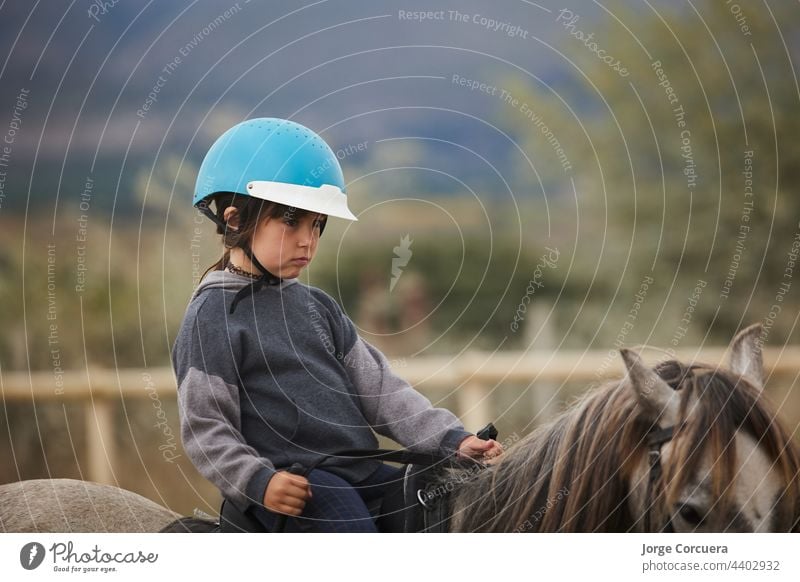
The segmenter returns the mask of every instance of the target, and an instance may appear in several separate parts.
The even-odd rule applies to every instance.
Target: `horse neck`
[[[626,531],[634,528],[635,522],[628,507],[627,465],[634,462],[634,447],[629,444],[641,441],[642,426],[637,425],[632,403],[610,385],[596,391],[552,421],[527,436],[505,454],[505,458],[490,470],[477,475],[455,490],[453,497],[453,529],[460,531]]]

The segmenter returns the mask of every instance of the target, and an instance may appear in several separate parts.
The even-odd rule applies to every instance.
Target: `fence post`
[[[469,381],[460,388],[457,394],[458,405],[461,418],[466,430],[474,433],[491,421],[491,411],[486,393],[483,385],[478,382],[473,381]]]
[[[84,405],[85,415],[88,461],[88,479],[94,482],[111,485],[116,485],[112,464],[116,456],[114,436],[113,411],[113,403],[106,395],[96,395]]]
[[[531,354],[552,353],[555,346],[555,327],[553,321],[554,316],[552,303],[543,298],[532,302],[529,319],[525,323],[524,330],[527,348]],[[535,413],[536,425],[546,422],[554,416],[558,409],[556,398],[558,391],[558,386],[554,381],[540,380],[533,383],[530,388],[532,406]]]
[[[456,395],[459,414],[466,430],[472,432],[476,432],[492,420],[492,413],[491,400],[488,396],[485,384],[474,378],[475,372],[485,364],[484,355],[477,353],[466,353],[459,362],[459,369],[458,380],[461,385]]]

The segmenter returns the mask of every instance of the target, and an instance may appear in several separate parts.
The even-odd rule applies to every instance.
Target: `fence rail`
[[[622,375],[624,371],[618,354],[614,351],[530,351],[484,353],[471,351],[458,356],[428,356],[396,361],[395,372],[428,395],[453,394],[457,404],[457,412],[466,426],[473,427],[481,426],[494,418],[491,394],[505,385],[531,384],[536,387],[531,393],[535,410],[541,410],[554,401],[559,384],[566,382],[599,382]],[[88,478],[93,481],[114,484],[111,461],[115,458],[113,437],[113,412],[120,398],[151,398],[154,392],[161,401],[175,396],[177,386],[171,368],[129,369],[114,370],[89,368],[59,372],[5,372],[0,375],[0,396],[5,401],[77,401],[85,404],[88,451]],[[785,346],[780,348],[764,348],[765,373],[784,375],[800,373],[800,346]],[[674,357],[686,362],[695,360],[711,364],[724,364],[725,348],[686,348],[675,352]],[[645,359],[653,362],[665,359],[666,353],[657,351],[644,351]]]

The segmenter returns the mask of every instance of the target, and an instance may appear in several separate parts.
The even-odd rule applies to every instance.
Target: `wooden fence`
[[[457,404],[457,411],[466,427],[479,427],[494,418],[492,394],[508,385],[531,385],[531,410],[546,411],[555,402],[560,385],[566,382],[597,383],[623,374],[620,356],[614,351],[541,351],[483,353],[467,352],[458,356],[433,356],[394,360],[394,371],[430,397],[452,394]],[[165,368],[105,370],[91,368],[63,372],[60,378],[52,372],[4,372],[0,378],[0,396],[5,401],[79,401],[85,404],[88,451],[88,480],[113,484],[112,460],[117,458],[114,448],[113,413],[121,398],[152,398],[155,393],[162,402],[176,397],[176,385],[172,369]],[[787,346],[779,348],[766,348],[764,352],[765,366],[767,374],[796,375],[800,372],[800,346]],[[676,351],[675,357],[684,361],[697,360],[712,364],[724,363],[725,348],[687,349]],[[664,352],[645,352],[644,358],[653,362],[665,359]]]

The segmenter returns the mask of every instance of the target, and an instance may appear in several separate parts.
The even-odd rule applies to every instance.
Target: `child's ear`
[[[233,206],[228,206],[223,212],[223,219],[230,229],[234,230],[238,230],[239,224],[239,210]]]

